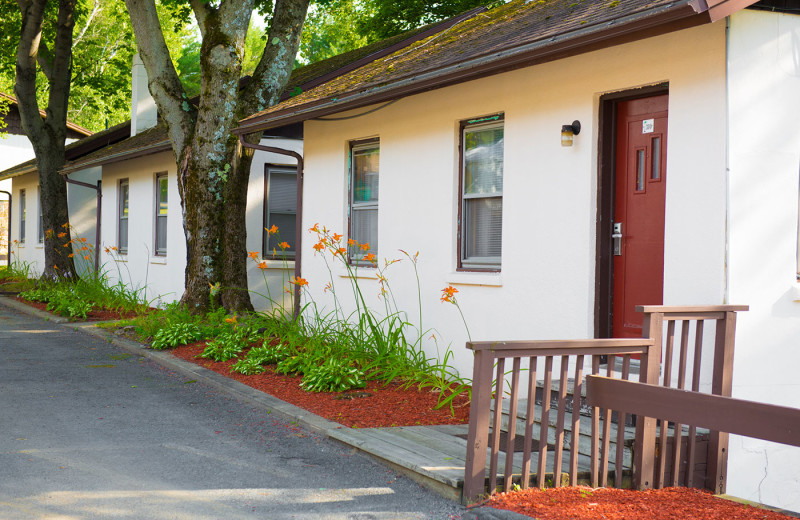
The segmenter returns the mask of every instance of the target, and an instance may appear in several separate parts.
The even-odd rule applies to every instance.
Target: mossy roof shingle
[[[540,52],[538,62],[554,59],[596,48],[601,40],[638,31],[637,38],[646,37],[649,27],[653,35],[668,23],[680,21],[685,26],[711,21],[710,8],[692,0],[516,0],[466,19],[446,30],[426,38],[306,92],[302,93],[243,120],[240,133],[255,131],[396,98],[490,74],[535,63],[533,51]],[[541,58],[542,49],[553,48],[548,59]],[[708,0],[707,5],[723,4],[729,0]]]

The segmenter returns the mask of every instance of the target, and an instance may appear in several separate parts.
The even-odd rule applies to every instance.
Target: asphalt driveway
[[[463,508],[432,493],[355,452],[272,416],[266,408],[245,404],[219,390],[124,351],[110,343],[72,329],[17,312],[0,302],[0,519],[61,519],[218,519],[283,518],[348,519],[460,518]]]

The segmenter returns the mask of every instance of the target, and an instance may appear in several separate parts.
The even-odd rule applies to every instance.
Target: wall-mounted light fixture
[[[573,144],[573,136],[578,135],[581,129],[581,125],[579,121],[575,120],[571,125],[563,125],[561,129],[561,145],[567,147],[571,147]]]

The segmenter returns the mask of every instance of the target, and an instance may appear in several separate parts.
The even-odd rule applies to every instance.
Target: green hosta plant
[[[226,361],[237,357],[249,343],[248,338],[251,332],[249,327],[245,327],[227,332],[221,334],[207,345],[200,357],[217,361]]]
[[[350,366],[350,362],[345,359],[329,358],[322,364],[311,368],[307,371],[300,385],[304,390],[312,392],[340,392],[357,388],[362,388],[366,386],[365,375],[360,369]]]
[[[248,356],[237,361],[231,368],[231,372],[237,372],[246,375],[252,375],[262,373],[266,370],[260,362],[256,359]]]
[[[272,345],[267,345],[260,347],[253,347],[248,353],[247,358],[251,359],[261,365],[275,364],[290,356],[295,351],[285,344]]]
[[[193,323],[173,323],[159,330],[155,335],[150,348],[161,350],[187,344],[202,339],[203,335],[199,327]]]
[[[33,289],[29,291],[25,291],[20,293],[20,297],[24,299],[29,301],[42,302],[49,302],[52,292],[45,289],[40,288],[38,289]]]
[[[314,361],[305,353],[296,353],[285,358],[277,363],[275,371],[281,374],[288,375],[304,374],[314,366]]]

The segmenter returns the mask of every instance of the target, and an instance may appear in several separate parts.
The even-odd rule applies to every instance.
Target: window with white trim
[[[167,253],[167,228],[168,206],[168,180],[167,173],[156,173],[155,213],[155,255],[164,257]]]
[[[297,210],[297,173],[295,168],[265,165],[265,189],[263,253],[264,258],[295,258]],[[277,229],[277,232],[269,232],[273,229]]]
[[[43,218],[43,215],[41,199],[41,187],[39,187],[37,191],[38,195],[38,243],[42,244],[44,241]]]
[[[21,244],[25,244],[26,234],[26,219],[27,215],[26,208],[26,189],[21,189],[19,193],[20,200],[19,204],[20,212],[20,218],[19,241]]]
[[[460,139],[461,163],[459,208],[459,268],[466,270],[478,270],[499,271],[501,266],[504,149],[504,126],[502,114],[462,122]]]
[[[364,261],[370,254],[374,258],[378,250],[379,171],[380,148],[378,138],[369,140],[352,142],[350,148],[349,189],[349,239],[355,241],[348,248],[350,262],[367,265],[373,264]]]
[[[128,250],[129,210],[129,183],[128,179],[123,179],[119,181],[118,200],[118,229],[117,246],[119,254],[126,254]]]

